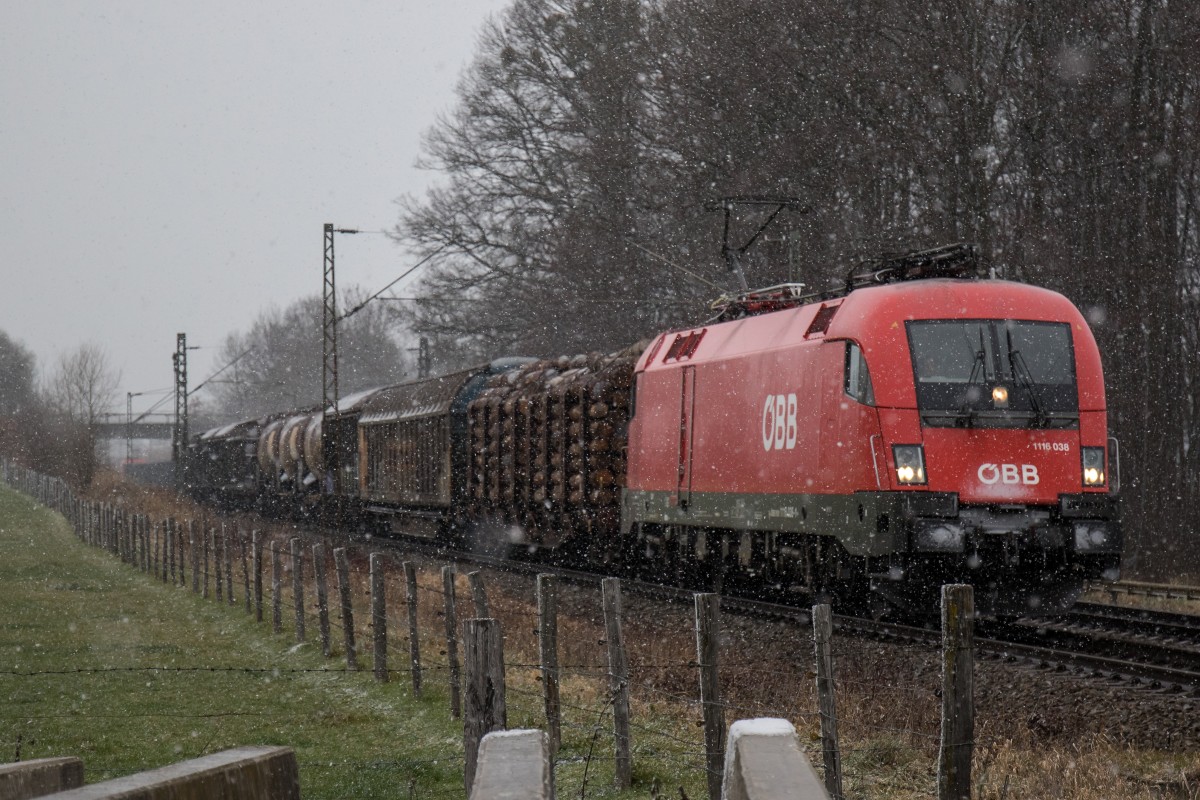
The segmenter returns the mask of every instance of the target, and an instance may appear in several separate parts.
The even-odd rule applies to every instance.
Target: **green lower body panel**
[[[643,492],[626,490],[623,497],[622,532],[628,534],[634,525],[647,523],[733,530],[822,535],[835,537],[849,554],[856,556],[883,556],[907,549],[908,533],[904,521],[920,516],[949,516],[958,512],[955,495],[924,493],[862,492],[849,495],[820,495],[812,494],[760,495],[693,492],[685,502],[675,492]]]

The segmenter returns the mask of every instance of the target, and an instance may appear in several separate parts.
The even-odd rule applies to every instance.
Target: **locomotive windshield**
[[[917,403],[924,425],[939,427],[1025,427],[1070,428],[1078,425],[1078,400],[1071,329],[1067,323],[1006,320],[932,320],[907,322],[915,379]]]

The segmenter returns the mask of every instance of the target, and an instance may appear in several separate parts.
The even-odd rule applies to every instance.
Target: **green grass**
[[[244,613],[239,571],[235,566],[236,605],[219,604],[191,592],[190,572],[186,587],[170,586],[77,539],[62,518],[0,484],[0,762],[66,755],[82,757],[88,783],[159,767],[236,746],[285,745],[296,749],[304,798],[413,798],[464,797],[462,723],[450,717],[444,671],[437,669],[440,630],[423,632],[426,667],[423,699],[413,700],[407,673],[394,672],[391,684],[376,683],[370,670],[369,641],[359,629],[361,673],[344,672],[344,660],[323,658],[318,644],[295,645],[292,633],[271,634],[269,597],[265,599],[265,624]],[[634,788],[616,793],[613,784],[611,716],[601,682],[564,691],[564,730],[555,779],[560,798],[705,798],[701,735],[689,713],[652,709],[634,718]],[[535,670],[514,665],[508,669],[508,727],[545,728]],[[392,668],[405,662],[406,645],[397,630],[390,647]],[[507,635],[506,660],[528,664],[533,654],[508,649],[517,642]],[[290,586],[284,592],[285,629],[291,618]],[[508,626],[529,626],[527,613]],[[398,591],[389,604],[404,602]]]
[[[374,682],[370,672],[348,673],[312,645],[295,646],[291,635],[271,635],[269,625],[258,625],[238,606],[219,605],[182,588],[172,588],[75,539],[65,520],[5,488],[0,488],[0,727],[0,762],[66,755],[82,757],[88,782],[129,774],[241,745],[288,745],[297,751],[304,797],[410,797],[415,797],[462,796],[462,728],[450,718],[444,693],[432,692],[420,701],[412,699],[404,676],[385,686]]]

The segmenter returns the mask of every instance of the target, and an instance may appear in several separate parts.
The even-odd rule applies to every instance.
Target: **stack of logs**
[[[537,361],[495,377],[469,408],[469,433],[472,450],[470,489],[473,515],[521,527],[528,542],[554,548],[583,534],[583,542],[614,541],[619,524],[620,490],[625,482],[627,433],[634,366],[647,343],[642,342],[616,353],[584,355]]]

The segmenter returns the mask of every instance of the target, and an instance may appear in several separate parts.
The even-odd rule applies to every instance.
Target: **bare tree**
[[[74,350],[60,355],[55,370],[44,387],[44,395],[50,408],[74,423],[93,428],[103,413],[112,406],[116,399],[121,377],[120,371],[113,368],[103,348],[93,343],[84,343]]]
[[[85,343],[74,350],[59,356],[54,371],[45,381],[41,393],[46,412],[44,420],[45,436],[52,439],[57,452],[50,470],[83,486],[90,484],[98,462],[96,452],[97,424],[101,416],[116,400],[121,377],[120,372],[112,367],[103,348],[93,343]]]
[[[248,331],[230,333],[221,349],[220,362],[233,364],[210,388],[216,409],[224,418],[241,419],[279,411],[319,406],[322,400],[322,299],[311,295],[283,308],[272,308],[260,313]],[[343,395],[362,389],[394,383],[402,378],[405,359],[397,332],[395,314],[385,303],[363,303],[367,295],[353,286],[341,296],[339,307],[342,318],[338,323],[339,387]]]
[[[655,306],[644,297],[652,289],[663,289],[644,253],[635,246],[648,213],[638,204],[650,194],[644,188],[646,98],[642,81],[649,59],[641,0],[517,0],[481,34],[478,57],[460,83],[461,106],[427,133],[424,166],[445,171],[449,182],[421,200],[405,198],[396,234],[433,261],[424,301],[411,310],[419,331],[432,339],[436,356],[451,348],[470,358],[515,351],[544,355],[625,345],[654,320]]]

